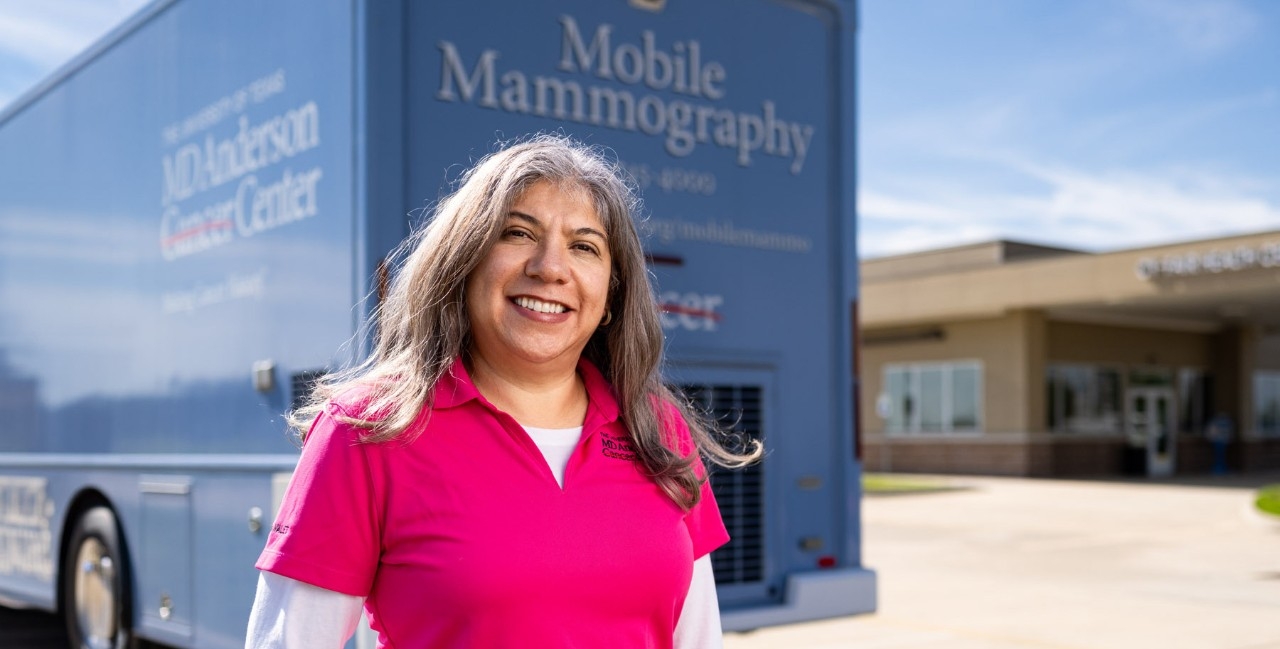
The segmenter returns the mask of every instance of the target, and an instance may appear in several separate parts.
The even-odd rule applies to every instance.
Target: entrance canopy
[[[1000,241],[863,261],[861,317],[863,327],[874,329],[997,316],[1020,309],[1038,309],[1051,319],[1207,332],[1229,325],[1257,325],[1268,331],[1280,328],[1280,231],[1097,254],[1009,241]]]

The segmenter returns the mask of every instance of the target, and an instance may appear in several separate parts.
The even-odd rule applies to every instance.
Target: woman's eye
[[[525,230],[518,228],[511,228],[504,232],[503,236],[507,238],[531,238],[531,234]]]
[[[574,245],[575,249],[595,255],[599,256],[599,251],[594,245],[586,243],[579,243]]]

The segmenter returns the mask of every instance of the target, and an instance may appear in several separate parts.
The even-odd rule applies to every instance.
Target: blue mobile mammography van
[[[764,441],[768,454],[758,466],[713,474],[715,491],[733,540],[713,556],[726,629],[739,629],[868,611],[875,607],[875,574],[862,566],[856,402],[855,105],[855,7],[851,0],[611,0],[419,2],[404,0],[157,0],[0,115],[0,603],[62,611],[75,643],[121,647],[133,636],[181,647],[240,647],[256,579],[254,563],[297,455],[281,417],[318,374],[356,359],[368,346],[359,325],[373,306],[386,256],[468,165],[504,138],[555,130],[611,149],[643,190],[647,252],[662,308],[671,378],[731,428]]]

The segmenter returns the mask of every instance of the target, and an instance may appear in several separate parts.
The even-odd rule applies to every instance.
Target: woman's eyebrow
[[[605,242],[608,242],[608,237],[602,232],[593,228],[587,227],[575,229],[574,234],[578,236],[586,236],[593,235]]]
[[[541,229],[545,228],[544,224],[534,216],[518,211],[512,210],[507,217],[526,222],[532,226]],[[586,227],[574,229],[573,234],[580,236],[595,236],[606,242],[608,241],[608,237],[602,232],[594,228]]]
[[[512,210],[507,217],[514,218],[527,222],[531,225],[541,228],[543,227],[542,222],[534,216],[518,211]]]

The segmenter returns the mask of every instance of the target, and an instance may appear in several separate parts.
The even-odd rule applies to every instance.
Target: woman
[[[290,421],[306,438],[301,459],[257,567],[262,570],[246,647],[338,647],[351,635],[363,604],[382,647],[674,647],[685,649],[721,646],[718,610],[708,553],[728,540],[698,456],[738,466],[760,454],[735,455],[713,442],[705,425],[664,386],[658,369],[663,351],[660,324],[633,218],[636,200],[613,166],[596,152],[567,138],[541,135],[490,155],[465,174],[457,192],[442,201],[429,225],[401,247],[405,258],[376,317],[378,336],[374,351],[362,366],[327,379]]]

